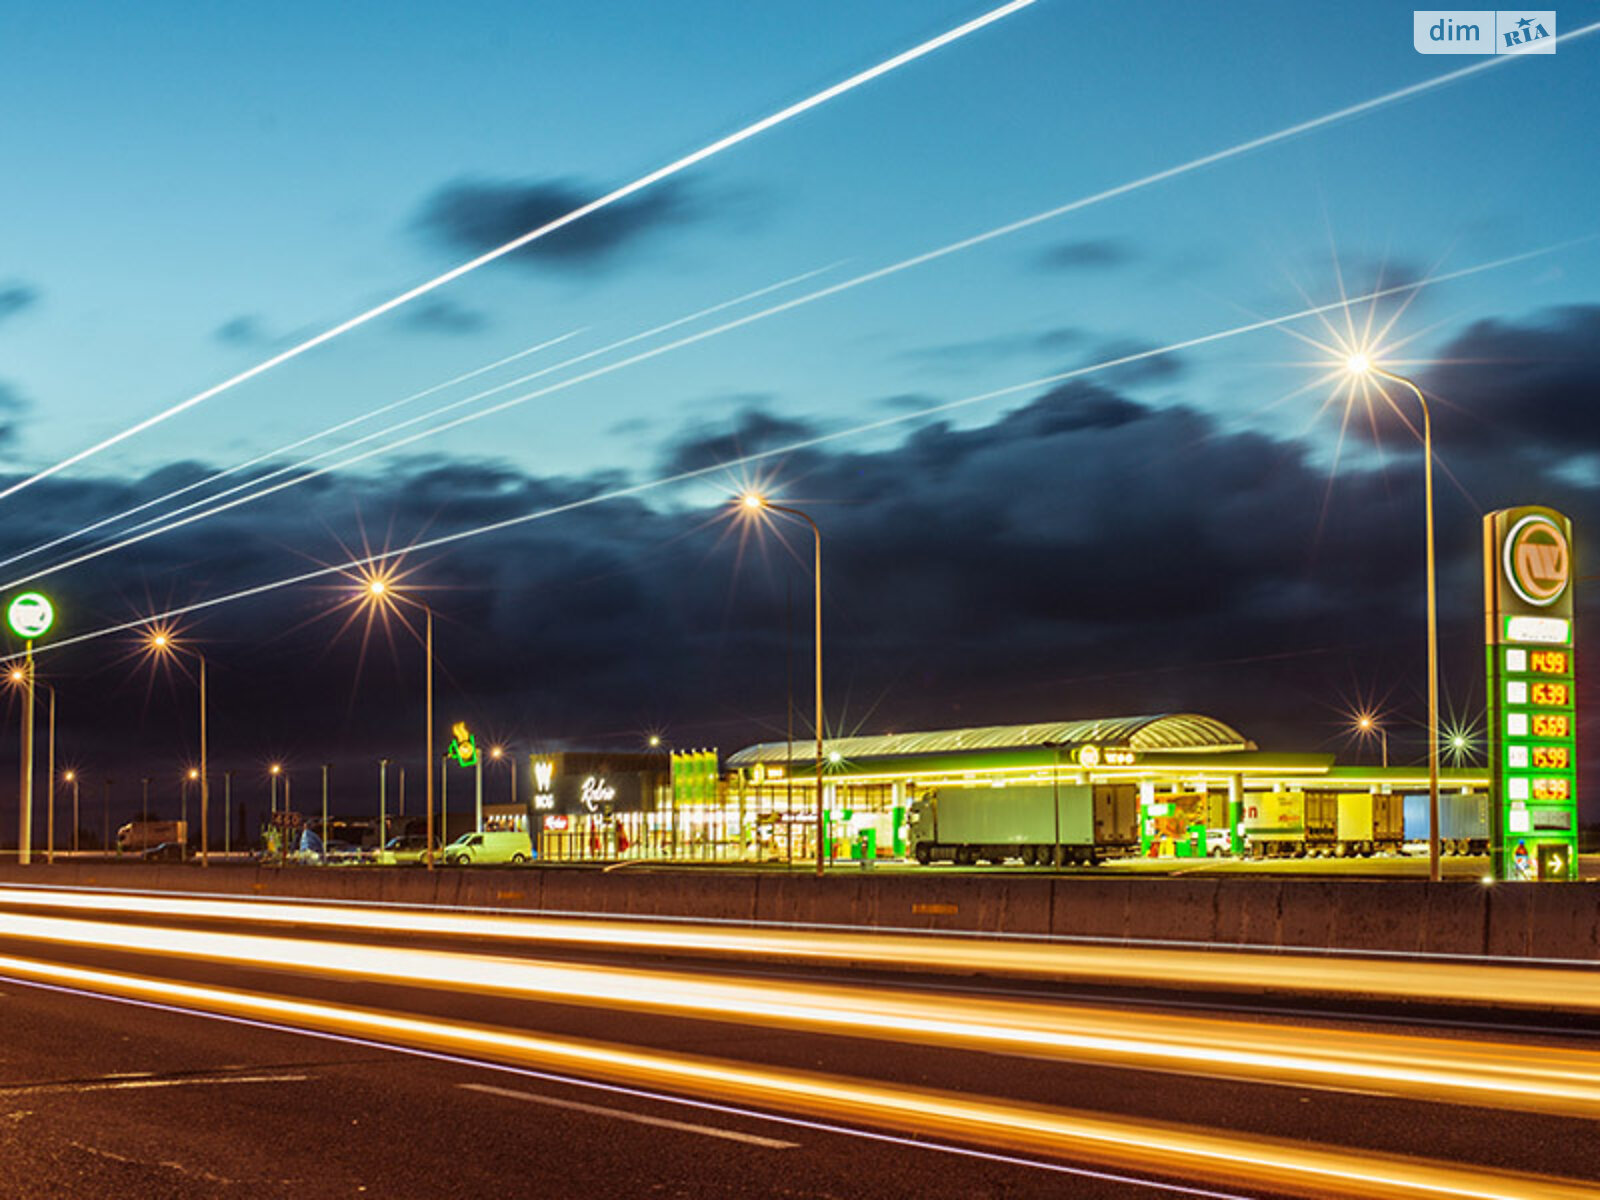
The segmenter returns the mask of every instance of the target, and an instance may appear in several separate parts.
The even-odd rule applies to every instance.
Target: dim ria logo
[[[1554,603],[1567,588],[1570,577],[1570,553],[1566,536],[1558,524],[1547,517],[1534,515],[1523,518],[1511,529],[1504,542],[1504,568],[1506,576],[1516,594],[1528,604],[1543,607]]]
[[[1531,53],[1554,54],[1556,49],[1556,12],[1551,10],[1414,10],[1414,48],[1421,54],[1498,54]]]

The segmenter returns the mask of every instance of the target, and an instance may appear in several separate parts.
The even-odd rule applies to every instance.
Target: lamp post
[[[47,725],[47,777],[49,781],[47,797],[47,865],[53,865],[55,850],[55,819],[56,797],[55,756],[55,718],[56,700],[55,689],[51,684],[44,685],[49,694]]]
[[[202,651],[189,651],[197,661],[198,671],[199,726],[200,742],[200,762],[197,772],[192,773],[190,779],[198,778],[200,797],[200,858],[202,867],[208,866],[209,828],[208,824],[209,800],[207,717],[207,661]],[[176,656],[184,652],[169,629],[157,626],[150,634],[146,643],[147,652],[156,657]]]
[[[12,669],[10,679],[18,687],[22,697],[19,832],[18,859],[19,866],[31,864],[33,751],[34,733],[34,676],[31,649],[32,644],[29,640],[23,665]]]
[[[72,785],[73,803],[73,822],[71,840],[72,853],[76,855],[79,850],[79,814],[80,806],[79,783],[77,773],[73,770],[69,769],[64,772],[63,781]]]
[[[432,607],[424,603],[425,625],[425,678],[426,700],[425,705],[426,735],[426,833],[425,861],[427,870],[435,870],[434,839],[434,784],[431,766],[434,758],[433,621]]]
[[[223,851],[225,856],[231,856],[231,833],[232,817],[231,784],[232,770],[226,770],[224,774],[225,789],[224,806],[224,844]]]
[[[380,852],[387,843],[386,830],[386,787],[388,758],[381,758],[379,763],[380,771],[378,848]]]
[[[185,774],[184,781],[181,787],[181,814],[180,818],[184,832],[182,840],[183,851],[186,859],[188,845],[187,810],[188,784],[200,779],[201,773],[198,768],[189,768]]]
[[[819,878],[825,873],[824,749],[823,657],[822,650],[822,543],[820,529],[812,518],[800,510],[772,503],[762,494],[748,491],[738,501],[747,513],[772,512],[781,513],[801,520],[809,526],[814,536],[814,636],[816,761],[815,766],[817,841],[816,873]]]
[[[49,598],[38,592],[25,592],[12,598],[6,610],[7,623],[12,633],[24,640],[24,663],[20,673],[13,669],[12,678],[23,690],[21,774],[18,860],[20,866],[31,863],[34,727],[34,673],[33,650],[34,640],[48,632],[54,623],[54,608]],[[53,799],[54,777],[50,781]]]
[[[1433,459],[1431,447],[1431,415],[1427,400],[1420,388],[1410,379],[1380,367],[1366,354],[1356,353],[1349,356],[1346,363],[1348,370],[1358,377],[1373,376],[1404,387],[1414,395],[1420,407],[1423,420],[1423,443],[1425,463],[1425,514],[1428,686],[1429,782],[1429,839],[1430,881],[1441,881],[1440,836],[1438,691],[1436,586],[1433,487]]]
[[[114,779],[108,777],[103,780],[103,828],[102,853],[108,855],[111,851],[111,835],[109,819],[109,808],[110,794]]]
[[[332,765],[324,763],[321,768],[321,824],[320,833],[322,845],[322,865],[327,865],[329,861],[328,849],[330,842],[328,831],[329,821],[329,773]]]
[[[422,601],[410,601],[422,609],[424,620],[425,682],[425,739],[426,843],[423,859],[428,870],[435,870],[434,781],[432,767],[434,760],[434,692],[433,613],[430,605]],[[357,599],[368,611],[386,614],[397,609],[401,590],[395,586],[396,575],[392,567],[363,569],[359,575],[360,591]]]
[[[1356,723],[1358,731],[1365,735],[1370,735],[1375,731],[1380,739],[1382,767],[1388,768],[1389,762],[1386,727],[1376,720],[1372,715],[1363,713],[1359,716]]]

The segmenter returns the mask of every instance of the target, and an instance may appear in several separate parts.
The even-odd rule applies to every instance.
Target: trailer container
[[[1054,862],[1056,846],[1061,846],[1061,861],[1086,863],[1132,852],[1138,843],[1137,794],[1133,785],[1043,785],[993,788],[956,786],[933,788],[919,797],[909,813],[909,850],[922,865],[941,860],[970,865],[984,859],[997,863],[1015,858],[1029,864]]]

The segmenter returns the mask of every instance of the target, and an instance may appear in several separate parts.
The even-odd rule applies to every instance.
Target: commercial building
[[[1417,796],[1427,791],[1427,768],[1340,766],[1331,753],[1268,753],[1223,721],[1199,714],[1182,713],[999,726],[829,739],[824,744],[824,852],[835,859],[906,856],[909,810],[918,799],[941,788],[991,788],[998,804],[1026,789],[1111,785],[1137,798],[1141,854],[1373,852],[1416,838]],[[772,742],[747,747],[722,759],[710,750],[648,755],[560,754],[532,760],[534,791],[522,810],[496,810],[496,819],[532,823],[545,859],[645,858],[690,861],[813,862],[818,838],[814,742]],[[1441,788],[1451,796],[1486,805],[1487,771],[1468,767],[1444,771]],[[1354,818],[1362,797],[1393,798],[1365,805],[1378,810],[1377,832],[1350,833],[1343,821]],[[1461,835],[1459,850],[1476,850],[1479,838]],[[1454,819],[1448,811],[1442,827],[1453,842]]]

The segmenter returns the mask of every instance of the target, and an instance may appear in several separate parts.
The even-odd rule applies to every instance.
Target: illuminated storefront
[[[1330,754],[1267,753],[1230,726],[1199,714],[1164,715],[986,727],[828,740],[824,746],[823,850],[834,862],[910,857],[914,805],[934,794],[983,790],[983,804],[1001,805],[1046,791],[1090,795],[1092,804],[1115,814],[1122,836],[1105,835],[1092,857],[1237,855],[1282,856],[1389,853],[1418,838],[1416,821],[1426,819],[1426,769],[1338,766]],[[518,805],[485,808],[489,828],[531,828],[544,861],[636,860],[747,863],[814,863],[818,847],[815,763],[804,742],[753,745],[724,758],[712,749],[658,754],[559,753],[525,761]],[[1443,773],[1447,851],[1477,854],[1487,843],[1487,774],[1484,770],[1450,769]],[[1006,856],[1025,862],[1050,862],[1049,851],[1029,842]]]
[[[486,805],[484,827],[530,832],[540,860],[557,862],[672,857],[670,790],[667,785],[668,762],[665,753],[616,753],[567,751],[529,757],[519,764],[518,804]]]

